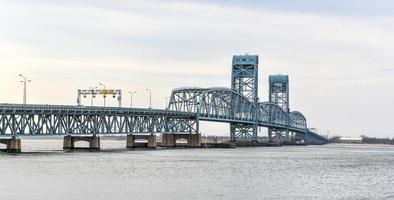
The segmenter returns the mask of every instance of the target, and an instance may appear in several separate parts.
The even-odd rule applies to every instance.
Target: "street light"
[[[166,102],[165,105],[165,109],[168,109],[167,105],[168,107],[168,101],[170,97],[164,96],[166,97],[164,97]]]
[[[133,96],[134,93],[135,95],[136,91],[129,91],[130,97],[131,97],[130,100],[130,108],[132,108],[133,102],[132,104],[133,100],[132,102]]]
[[[28,80],[27,77],[26,77],[21,74],[18,75],[23,78],[23,80],[19,82],[23,83],[23,104],[26,105],[26,97],[27,99],[26,94],[26,86],[28,82],[31,82],[31,80]]]
[[[105,92],[106,88],[106,85],[102,84],[104,83],[99,83],[99,85],[103,87],[104,91],[103,92],[104,104],[104,108],[106,105],[106,90]]]
[[[153,108],[151,106],[151,101],[152,91],[149,89],[147,89],[145,90],[149,92],[149,109]]]

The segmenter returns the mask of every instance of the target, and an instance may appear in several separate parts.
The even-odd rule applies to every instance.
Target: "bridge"
[[[8,104],[0,104],[0,143],[6,144],[9,151],[19,152],[21,148],[20,136],[47,135],[47,136],[64,135],[64,149],[73,149],[75,141],[83,140],[89,142],[91,148],[100,149],[100,135],[127,135],[127,147],[134,147],[136,139],[148,139],[148,147],[156,147],[156,133],[162,133],[162,146],[174,146],[176,139],[182,138],[187,140],[189,145],[193,147],[201,146],[200,121],[224,122],[230,124],[230,137],[231,141],[247,140],[251,142],[258,142],[257,131],[258,127],[268,127],[268,141],[277,143],[301,141],[307,144],[325,144],[329,140],[309,130],[307,126],[306,118],[300,111],[290,111],[289,104],[289,85],[288,76],[282,75],[274,75],[269,77],[269,102],[260,102],[257,96],[258,88],[258,56],[254,55],[233,56],[232,73],[232,83],[231,88],[218,87],[208,88],[179,88],[172,91],[167,109],[153,109],[110,107],[80,106]]]
[[[235,123],[242,127],[245,126],[244,130],[231,136],[231,140],[246,139],[257,140],[257,136],[254,136],[247,128],[251,126],[264,127],[276,130],[284,130],[295,133],[300,137],[306,140],[310,143],[317,144],[324,144],[328,142],[327,139],[311,131],[307,127],[306,117],[301,113],[297,111],[293,111],[289,113],[285,112],[279,105],[271,102],[259,102],[257,105],[250,101],[244,96],[228,88],[180,88],[172,91],[171,97],[169,105],[169,110],[173,110],[178,112],[195,113],[197,121],[209,121],[218,122]],[[200,126],[196,126],[197,132]],[[280,137],[277,139],[285,139]]]

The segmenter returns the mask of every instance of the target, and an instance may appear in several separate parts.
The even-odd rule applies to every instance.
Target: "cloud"
[[[394,67],[392,68],[380,68],[379,71],[386,72],[394,72]]]

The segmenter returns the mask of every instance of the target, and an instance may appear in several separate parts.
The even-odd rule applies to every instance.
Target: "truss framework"
[[[235,92],[240,94],[254,104],[257,104],[258,100],[258,62],[259,60],[257,55],[237,55],[233,57],[232,63],[231,86],[231,90],[235,91]],[[257,140],[257,124],[230,123],[230,136],[233,141],[241,138],[244,139],[248,138],[251,140]],[[258,109],[254,109],[254,111]]]
[[[255,104],[240,94],[228,88],[180,88],[172,90],[169,103],[167,110],[182,112],[195,113],[197,120],[197,131],[199,120],[233,123],[237,123],[241,133],[234,138],[238,140],[249,139],[253,134],[247,125],[252,125],[257,124],[257,126],[270,128],[276,130],[288,130],[296,135],[301,136],[306,140],[318,144],[323,144],[327,142],[327,139],[307,129],[306,117],[301,113],[297,111],[293,111],[289,113],[285,112],[279,105],[269,102],[262,102]]]
[[[269,102],[276,104],[285,112],[288,113],[290,112],[289,103],[289,79],[287,75],[270,75],[269,78]],[[288,129],[279,129],[269,128],[268,131],[268,135],[269,141],[273,142],[274,141],[278,143],[280,143],[283,141],[289,141],[291,140],[290,136],[289,131]]]
[[[195,133],[197,131],[196,124],[197,126],[195,115],[190,113],[167,111],[163,110],[145,109],[112,108],[94,107],[68,106],[13,105],[4,104],[0,106],[0,135],[5,135],[9,134],[16,135],[51,135],[96,134],[114,134],[145,133],[170,132],[176,133],[181,132]]]
[[[228,88],[179,88],[172,91],[169,104],[168,110],[183,112],[191,112],[196,113],[198,119],[201,120],[223,122],[230,122],[244,125],[245,124],[257,124],[257,126],[270,127],[280,129],[288,129],[297,132],[306,132],[307,128],[306,119],[300,112],[295,111],[290,114],[284,111],[276,104],[269,102],[263,102],[256,104],[250,101],[240,94]],[[247,133],[244,128],[244,133]]]

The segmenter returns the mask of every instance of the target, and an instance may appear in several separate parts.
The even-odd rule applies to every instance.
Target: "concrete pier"
[[[144,134],[145,135],[137,135],[131,134],[127,135],[126,144],[126,148],[156,148],[157,146],[156,139],[156,135],[152,133],[153,134],[148,135]],[[136,143],[136,140],[147,140],[147,142],[145,143]]]
[[[100,150],[100,137],[95,135],[91,136],[70,136],[70,135],[64,137],[63,145],[63,149],[66,150],[71,150],[78,149],[78,147],[75,147],[75,142],[80,141],[84,141],[89,142],[89,146],[88,149],[91,150]]]
[[[2,144],[6,144],[6,148],[5,151],[9,153],[20,153],[21,151],[21,139],[16,137],[11,137],[13,138],[0,138],[0,143]]]
[[[163,133],[162,136],[161,146],[164,147],[175,147],[176,142],[174,138],[174,134],[167,133]]]
[[[161,146],[164,147],[177,147],[176,140],[181,139],[186,139],[187,141],[187,147],[197,148],[201,147],[202,140],[201,138],[201,134],[192,134],[188,133],[184,134],[174,133],[175,134],[169,133],[163,133],[162,136],[162,141]]]
[[[187,140],[188,147],[192,147],[194,148],[201,147],[202,140],[201,138],[201,134],[190,134]]]

